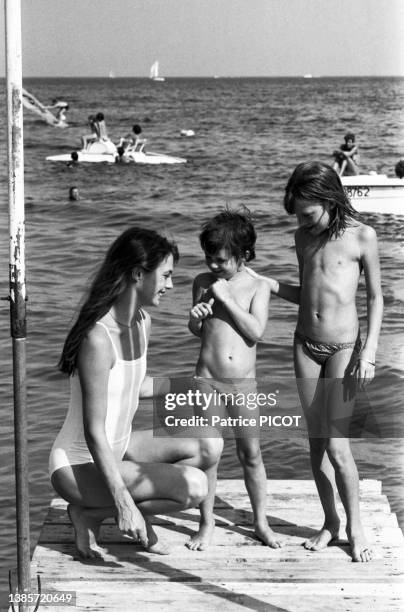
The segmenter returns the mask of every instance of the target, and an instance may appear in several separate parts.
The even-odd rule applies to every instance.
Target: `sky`
[[[159,60],[161,74],[167,77],[192,76],[299,76],[309,73],[315,76],[404,76],[404,0],[22,0],[23,77],[104,77],[112,70],[116,76],[135,77],[148,76],[151,64],[155,59]],[[4,38],[2,34],[0,49],[0,77],[5,75]],[[0,0],[0,32],[4,32],[4,0]]]

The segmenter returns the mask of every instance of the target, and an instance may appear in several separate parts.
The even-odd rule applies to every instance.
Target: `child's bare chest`
[[[317,248],[312,245],[305,245],[302,253],[305,270],[323,274],[327,276],[339,276],[345,274],[353,269],[359,269],[360,254],[357,245],[346,239],[338,239],[336,240],[327,242],[323,247]]]

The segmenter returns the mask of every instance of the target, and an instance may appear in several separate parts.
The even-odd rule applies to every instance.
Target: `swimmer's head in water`
[[[224,249],[239,262],[243,260],[250,261],[255,258],[255,251],[256,233],[251,218],[250,212],[245,206],[241,211],[231,210],[227,208],[213,217],[203,225],[200,237],[200,243],[205,255],[212,257]]]
[[[404,178],[404,160],[400,160],[396,165],[395,168],[395,172],[397,177],[401,179],[402,178]]]
[[[336,171],[330,166],[322,162],[313,161],[299,164],[295,169],[289,179],[285,188],[284,203],[285,210],[291,215],[296,213],[294,202],[304,200],[309,202],[322,204],[329,214],[330,220],[327,230],[328,238],[340,235],[346,228],[350,220],[359,218],[358,214],[353,208]]]
[[[122,156],[124,153],[124,148],[122,146],[118,146],[120,147],[117,147],[117,151],[118,155]]]
[[[71,160],[74,161],[78,161],[79,157],[77,151],[73,151],[71,154]]]
[[[127,289],[128,285],[133,286],[134,272],[140,269],[146,274],[154,271],[171,255],[175,264],[179,258],[178,248],[175,243],[153,230],[138,226],[134,226],[127,229],[112,243],[92,283],[87,297],[72,328],[67,337],[59,364],[60,371],[72,375],[77,367],[77,358],[81,343],[87,332],[100,319],[106,314],[119,296]]]
[[[136,124],[134,125],[133,126],[132,130],[136,136],[142,133],[142,129],[141,129],[140,125]]]
[[[69,200],[74,201],[80,200],[79,199],[79,192],[77,186],[71,186],[69,190]]]

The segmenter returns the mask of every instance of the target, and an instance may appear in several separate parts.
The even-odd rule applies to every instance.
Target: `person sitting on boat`
[[[82,150],[87,149],[89,144],[98,140],[98,131],[96,127],[95,119],[95,115],[90,115],[88,118],[88,123],[91,130],[91,134],[89,134],[81,136]]]
[[[121,138],[118,146],[123,147],[125,150],[130,149],[133,151],[142,152],[147,141],[147,140],[141,137],[142,132],[142,128],[138,124],[134,124],[132,130],[133,131],[125,136],[126,137]]]
[[[402,179],[404,178],[404,161],[403,159],[398,161],[395,167],[395,173],[397,177],[397,178]]]
[[[335,160],[333,167],[336,172],[341,176],[345,175],[354,176],[359,174],[359,168],[358,164],[359,160],[359,156],[358,147],[355,143],[355,134],[348,132],[344,137],[345,143],[341,145],[341,147],[333,153]]]
[[[110,141],[107,131],[104,116],[104,114],[100,112],[95,116],[95,128],[98,138],[98,140],[103,141]]]

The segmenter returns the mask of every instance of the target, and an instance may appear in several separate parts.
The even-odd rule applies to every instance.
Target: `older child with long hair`
[[[198,467],[206,469],[219,460],[221,444],[215,440],[171,439],[154,439],[151,431],[132,432],[132,420],[138,406],[139,396],[152,396],[154,382],[146,374],[146,357],[150,328],[150,318],[144,306],[158,306],[166,290],[171,289],[173,267],[179,256],[176,245],[154,231],[134,226],[117,238],[108,251],[65,343],[60,361],[60,370],[70,376],[71,390],[70,405],[64,424],[55,441],[50,456],[50,471],[53,487],[69,503],[68,512],[75,531],[76,545],[80,555],[87,558],[103,554],[96,541],[100,525],[106,517],[115,516],[119,529],[139,541],[149,550],[163,554],[168,550],[160,544],[147,518],[147,514],[170,513],[199,504],[207,494],[207,478]]]
[[[305,542],[305,548],[319,551],[339,536],[340,521],[336,509],[333,484],[334,477],[347,517],[346,533],[351,546],[353,561],[370,561],[373,553],[366,541],[359,513],[359,489],[358,474],[349,441],[349,424],[353,409],[356,387],[372,380],[375,372],[376,352],[382,319],[383,305],[376,233],[373,228],[362,223],[346,195],[338,175],[330,166],[318,161],[298,164],[288,182],[285,190],[284,205],[288,214],[295,215],[299,226],[295,234],[295,243],[298,262],[300,283],[294,286],[268,278],[272,293],[299,305],[298,318],[294,341],[294,363],[300,398],[308,426],[312,469],[325,516],[324,524],[317,534]],[[365,278],[367,299],[367,332],[362,343],[355,300],[360,276],[363,270]]]

